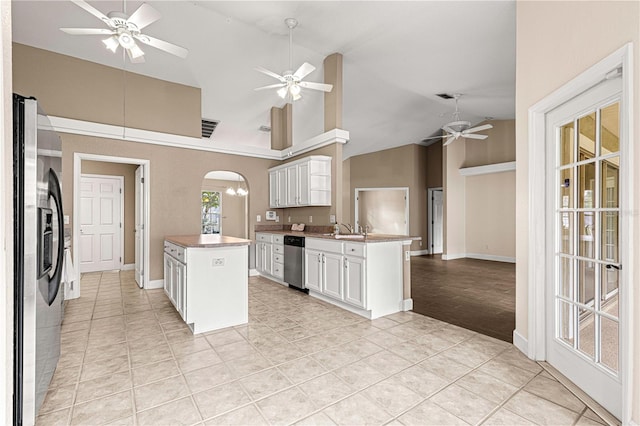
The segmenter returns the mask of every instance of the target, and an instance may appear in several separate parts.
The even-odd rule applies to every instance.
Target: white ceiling
[[[253,69],[258,65],[279,73],[288,68],[288,32],[284,18],[295,17],[300,22],[293,35],[293,55],[294,69],[306,60],[318,68],[306,81],[322,81],[322,61],[329,53],[340,52],[344,57],[343,81],[344,91],[343,129],[350,131],[350,140],[344,148],[345,157],[416,142],[433,134],[451,119],[454,103],[436,97],[435,93],[463,93],[460,103],[461,118],[476,123],[487,117],[511,120],[515,114],[515,1],[336,1],[257,1],[148,1],[163,17],[143,30],[149,35],[186,47],[191,52],[184,60],[144,45],[146,64],[132,64],[106,50],[100,41],[101,37],[66,35],[58,27],[103,27],[100,21],[69,1],[39,1],[22,0],[13,2],[13,41],[156,77],[202,88],[202,117],[221,121],[213,136],[213,143],[269,147],[269,134],[257,130],[262,125],[269,125],[269,108],[284,105],[274,91],[255,92],[253,88],[277,82]],[[294,103],[294,143],[323,133],[323,94],[307,90],[302,100]],[[122,1],[88,1],[104,13],[123,9]],[[126,1],[126,9],[129,14],[141,5],[142,1]]]

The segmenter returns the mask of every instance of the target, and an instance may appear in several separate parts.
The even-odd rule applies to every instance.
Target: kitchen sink
[[[339,239],[351,239],[358,240],[363,239],[366,237],[364,235],[360,234],[338,234],[334,235],[334,238]]]

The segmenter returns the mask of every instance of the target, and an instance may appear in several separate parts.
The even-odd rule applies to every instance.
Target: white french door
[[[79,269],[81,273],[119,269],[122,267],[121,249],[122,219],[122,177],[99,176],[93,175],[82,175],[80,181],[80,206]]]
[[[627,232],[621,219],[621,213],[628,200],[621,199],[626,183],[620,179],[625,162],[621,155],[620,118],[622,85],[620,77],[605,81],[555,109],[547,114],[546,134],[547,146],[547,222],[551,231],[546,240],[548,271],[546,334],[548,362],[555,367],[614,415],[621,419],[622,375],[620,357],[621,322],[625,319],[620,317],[621,289],[626,285],[620,259],[625,258],[627,248],[619,244],[621,234]]]
[[[143,268],[144,250],[144,219],[145,215],[144,206],[144,171],[143,166],[138,166],[135,172],[135,226],[134,230],[135,234],[134,239],[135,249],[135,280],[139,287],[143,288],[143,276],[144,272]]]

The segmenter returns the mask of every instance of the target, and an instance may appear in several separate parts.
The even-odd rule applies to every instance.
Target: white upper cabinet
[[[293,162],[269,169],[270,189],[270,208],[276,208],[307,206],[331,206],[331,156],[311,156]]]

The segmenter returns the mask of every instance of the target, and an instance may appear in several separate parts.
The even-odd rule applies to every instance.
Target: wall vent
[[[210,138],[213,133],[220,122],[219,120],[202,119],[202,137],[205,138]]]
[[[259,131],[266,132],[271,132],[271,127],[266,125],[262,125],[259,127]]]
[[[455,97],[446,93],[440,93],[435,95],[443,99],[452,99]]]

